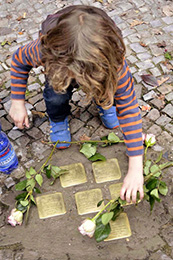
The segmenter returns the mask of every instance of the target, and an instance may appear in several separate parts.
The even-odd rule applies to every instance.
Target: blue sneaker
[[[117,107],[113,106],[110,108],[106,110],[105,111],[102,107],[98,106],[97,106],[102,122],[106,128],[108,128],[113,129],[118,127],[119,125],[118,119],[116,113],[116,108]]]
[[[67,116],[64,121],[56,122],[54,122],[50,120],[50,138],[52,142],[62,141],[71,142],[71,136],[69,127],[68,118]],[[70,147],[70,144],[68,143],[60,143],[62,144],[57,144],[56,148],[57,147],[59,149],[64,149]]]

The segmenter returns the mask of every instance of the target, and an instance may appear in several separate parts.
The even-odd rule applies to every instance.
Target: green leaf
[[[165,58],[171,60],[172,58],[171,54],[169,52],[165,52],[164,55]]]
[[[145,193],[144,194],[144,198],[142,199],[149,201],[149,195]]]
[[[56,166],[51,166],[51,169],[55,175],[59,173],[62,169],[60,167]]]
[[[120,197],[118,200],[121,206],[122,205],[126,205],[127,204],[126,200],[122,200]]]
[[[62,169],[56,166],[52,166],[51,169],[51,174],[54,179],[50,184],[51,185],[53,185],[57,178],[58,178],[62,175],[69,172],[68,170],[64,169]]]
[[[101,140],[104,141],[108,140],[108,136],[105,136],[101,137]],[[104,143],[106,144],[103,144],[100,146],[104,147],[108,146],[108,143]]]
[[[160,176],[162,172],[158,172],[153,175],[153,176],[158,177]]]
[[[123,207],[119,204],[118,203],[117,207],[112,210],[114,213],[113,218],[112,216],[112,221],[115,221],[118,216],[124,211]]]
[[[149,160],[147,160],[144,167],[144,174],[147,175],[149,174],[149,169],[151,165],[151,161]]]
[[[43,180],[43,178],[41,174],[37,174],[35,177],[36,180],[39,185],[42,186]]]
[[[144,193],[146,193],[150,190],[149,189],[148,190],[144,184],[143,187]]]
[[[6,40],[2,42],[1,44],[2,48],[5,44],[11,45],[11,42],[7,40]]]
[[[151,196],[149,197],[150,209],[151,213],[152,212],[155,202],[155,198]]]
[[[28,180],[29,178],[30,180],[31,176],[28,170],[27,169],[25,175]]]
[[[5,45],[7,41],[3,41],[1,44],[1,46],[4,46]]]
[[[26,211],[27,207],[25,207],[19,203],[18,203],[16,207],[18,210],[23,212],[24,213]]]
[[[52,178],[51,177],[51,169],[46,169],[45,173],[48,179]]]
[[[20,200],[25,198],[27,194],[27,192],[24,192],[20,194],[15,197],[16,200]]]
[[[160,170],[160,169],[158,165],[154,164],[155,165],[152,165],[150,169],[151,173],[152,173],[158,170],[159,172]]]
[[[31,201],[34,202],[35,206],[36,204],[35,200],[33,196],[34,195],[30,195]]]
[[[166,184],[166,183],[161,181],[159,185],[159,193],[165,196],[166,196],[168,192],[168,188]]]
[[[61,167],[55,166],[51,166],[51,174],[54,179],[55,177],[55,179],[68,172],[68,170],[64,169],[59,168]]]
[[[36,173],[35,169],[32,168],[34,167],[30,167],[29,173],[31,174],[29,175],[35,175]]]
[[[147,167],[150,167],[152,162],[150,161],[152,160],[147,160],[145,163],[146,168]]]
[[[15,189],[18,191],[21,191],[25,189],[26,188],[27,180],[23,180],[25,181],[22,181],[18,183],[15,185]]]
[[[159,196],[158,189],[153,189],[150,193],[150,195],[154,196],[154,197],[159,199]]]
[[[87,143],[83,144],[81,150],[80,148],[80,152],[84,154],[87,158],[89,158],[94,155],[95,155],[97,147],[96,149],[96,146],[88,143],[86,144]]]
[[[147,175],[149,174],[149,167],[145,166],[144,169],[144,174]]]
[[[163,152],[160,152],[159,156],[158,157],[155,162],[156,163],[160,162],[160,161],[162,158]]]
[[[102,217],[102,223],[103,225],[107,225],[112,218],[114,214],[114,212],[107,212],[103,214]]]
[[[100,153],[96,153],[96,154],[92,156],[89,158],[88,157],[89,160],[94,162],[95,161],[106,161],[106,158],[102,155]]]
[[[33,179],[28,179],[27,182],[27,186],[26,184],[27,188],[26,186],[27,191],[30,191],[34,189],[32,188],[34,188],[36,183],[34,179],[32,178]]]
[[[116,135],[114,135],[116,134],[112,132],[112,134],[111,132],[108,136],[108,140],[114,143],[118,143],[120,140],[118,136]]]
[[[24,200],[22,201],[21,199],[20,204],[25,207],[29,204],[29,201],[28,200]]]
[[[101,206],[101,205],[104,200],[103,198],[102,200],[97,203],[97,207]]]
[[[33,191],[39,194],[41,193],[40,189],[36,187],[35,186],[33,190],[35,190]]]
[[[158,186],[159,182],[156,178],[153,178],[151,179],[147,182],[146,187],[148,190],[152,190]]]
[[[107,225],[103,225],[102,223],[101,216],[96,220],[96,229],[94,234],[95,236],[95,238],[97,242],[101,242],[102,241],[108,237],[111,231],[111,230],[109,222]]]
[[[113,210],[117,207],[119,203],[118,200],[115,200],[114,202],[110,204],[110,205],[107,209],[108,211],[112,211]]]

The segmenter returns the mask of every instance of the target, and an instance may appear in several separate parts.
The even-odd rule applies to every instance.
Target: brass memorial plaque
[[[124,183],[116,183],[114,184],[113,184],[109,186],[109,190],[111,195],[111,199],[115,200],[118,199],[119,195],[120,197],[120,191],[123,184]]]
[[[87,180],[84,167],[82,163],[76,163],[74,164],[62,166],[59,168],[68,170],[68,173],[60,176],[61,186],[65,188],[66,187],[68,187],[81,184],[87,182]]]
[[[121,172],[119,167],[118,160],[115,158],[111,158],[113,159],[109,159],[106,161],[100,161],[92,163],[92,166],[95,179],[96,183],[101,183],[109,181],[117,180],[121,178]]]
[[[102,203],[100,207],[97,207],[97,203],[101,200],[102,200],[102,193],[100,189],[91,189],[93,190],[81,191],[83,192],[77,192],[75,195],[75,197],[78,213],[80,215],[96,212],[100,211],[104,206],[104,203]]]
[[[66,211],[63,198],[62,193],[58,192],[54,192],[56,193],[47,194],[36,197],[37,206],[38,210],[39,218],[42,219],[43,219],[59,215],[65,214],[66,212]]]
[[[109,186],[110,193],[111,195],[111,199],[115,200],[118,199],[119,195],[120,197],[120,191],[123,184],[124,183],[115,183],[117,184],[113,184]],[[122,206],[127,206],[133,204],[132,200],[130,203],[126,202],[127,203]],[[141,200],[138,200],[138,204],[140,201]]]
[[[110,221],[111,231],[111,232],[108,237],[103,241],[108,241],[118,239],[126,238],[131,236],[131,231],[129,221],[126,213],[121,213],[118,218],[114,221]]]

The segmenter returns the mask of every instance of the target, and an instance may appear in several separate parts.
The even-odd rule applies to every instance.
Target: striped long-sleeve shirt
[[[124,62],[122,72],[118,82],[118,86],[115,95],[115,101],[119,122],[122,129],[127,149],[127,155],[132,156],[143,155],[142,130],[142,121],[134,88],[134,84],[133,79],[128,66],[124,58]],[[25,99],[25,94],[28,76],[30,71],[32,67],[38,67],[41,63],[40,40],[38,39],[20,48],[13,54],[11,66],[11,99]]]

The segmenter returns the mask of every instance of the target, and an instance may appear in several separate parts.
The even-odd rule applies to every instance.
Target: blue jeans
[[[50,119],[54,122],[58,122],[63,121],[69,114],[70,116],[71,105],[70,107],[69,102],[72,96],[72,91],[74,87],[77,88],[78,86],[76,82],[74,81],[73,80],[66,91],[67,92],[63,94],[61,93],[57,93],[53,90],[52,85],[51,87],[46,79],[45,88],[43,92],[43,95],[45,102],[48,115]],[[118,120],[117,117],[116,120]]]
[[[67,89],[66,93],[62,94],[63,93],[57,93],[53,90],[52,86],[49,85],[48,81],[46,81],[44,90],[43,95],[45,102],[48,115],[52,121],[56,122],[63,121],[70,113],[71,106],[69,104],[69,100],[71,99],[72,95],[72,91],[74,87],[74,84],[69,85],[68,89]]]

